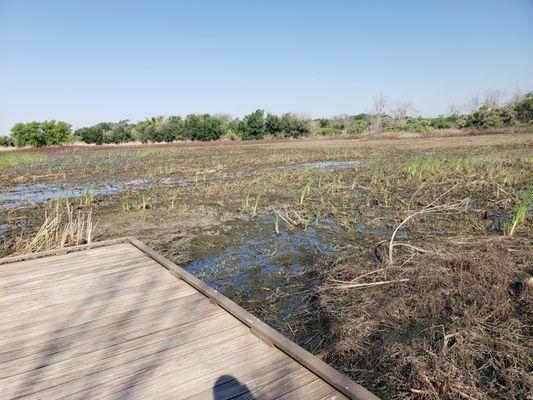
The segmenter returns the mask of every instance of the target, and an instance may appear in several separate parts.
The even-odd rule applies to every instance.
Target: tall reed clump
[[[533,186],[527,189],[524,194],[522,198],[518,198],[513,211],[513,216],[509,224],[508,229],[508,236],[511,237],[514,235],[515,231],[519,224],[524,223],[528,212],[533,206]]]
[[[46,212],[44,222],[37,233],[32,239],[22,243],[19,252],[24,253],[44,251],[64,246],[91,243],[93,238],[94,228],[92,217],[92,209],[86,211],[78,209],[76,211],[69,201],[65,200],[57,200],[55,207],[51,212]]]

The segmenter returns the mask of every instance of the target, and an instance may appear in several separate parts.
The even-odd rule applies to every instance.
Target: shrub
[[[452,119],[451,118],[441,117],[436,117],[438,118],[433,118],[430,120],[430,124],[431,128],[436,129],[449,129],[453,127]]]
[[[305,119],[297,117],[297,116],[290,113],[284,113],[281,118],[281,124],[284,136],[289,137],[296,137],[305,136],[309,135],[310,129],[309,125],[309,121]]]
[[[156,117],[154,118],[150,118],[138,123],[134,128],[135,134],[136,139],[143,143],[154,142],[159,142],[163,141],[161,137],[161,125],[164,117]]]
[[[272,114],[269,113],[265,119],[265,127],[267,134],[274,138],[279,137],[283,137],[283,124],[281,118],[276,115]]]
[[[369,130],[370,128],[370,120],[366,118],[359,118],[359,116],[355,116],[353,119],[352,126],[348,129],[348,133],[351,134],[360,134],[365,132]]]
[[[184,122],[180,116],[169,116],[163,123],[160,128],[161,133],[160,134],[161,141],[170,142],[178,140],[187,140],[191,138],[186,134],[184,127]]]
[[[105,139],[105,132],[110,131],[113,125],[112,123],[107,123],[103,122],[105,123],[100,123],[93,126],[80,128],[75,131],[75,136],[84,142],[90,144],[103,144]]]
[[[318,122],[319,128],[327,128],[329,125],[329,119],[325,118],[321,118],[315,121],[317,121]]]
[[[220,140],[227,141],[236,141],[241,139],[233,130],[229,129],[227,129],[224,134],[220,137]]]
[[[431,121],[427,119],[419,118],[407,118],[407,121],[397,130],[401,130],[413,132],[421,132],[428,131],[431,127]]]
[[[184,122],[184,129],[187,135],[193,140],[205,141],[218,140],[224,133],[224,125],[221,119],[205,114],[201,115],[189,114]]]
[[[332,136],[341,135],[343,134],[343,130],[330,127],[326,127],[322,128],[319,128],[314,131],[314,135],[319,136]]]
[[[533,94],[529,94],[526,98],[519,102],[515,104],[514,109],[516,117],[520,122],[529,123],[533,122]]]
[[[246,140],[255,139],[262,139],[266,133],[264,115],[264,111],[259,109],[254,112],[245,116],[239,123],[238,129],[242,138]]]
[[[487,128],[502,127],[503,124],[499,115],[497,111],[488,108],[483,105],[478,111],[474,112],[466,117],[465,127],[482,128]]]
[[[18,123],[14,125],[11,131],[16,147],[31,146],[39,147],[51,145],[60,145],[68,143],[72,140],[72,133],[70,125],[63,121],[50,120],[42,122]]]
[[[10,147],[14,146],[14,144],[13,139],[9,136],[0,136],[0,147]]]

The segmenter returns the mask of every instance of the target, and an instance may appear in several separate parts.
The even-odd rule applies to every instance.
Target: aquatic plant
[[[304,201],[306,196],[310,194],[311,188],[311,181],[309,181],[304,187],[301,192],[300,198],[299,200],[299,204],[302,205]]]
[[[279,225],[279,214],[277,213],[273,213],[275,214],[275,218],[274,229],[275,233],[278,235],[281,233]]]
[[[257,194],[254,205],[253,204],[252,213],[252,217],[253,217],[257,216],[260,200],[261,197],[260,194]]]
[[[131,197],[130,193],[126,193],[126,194],[122,196],[121,201],[122,199],[122,210],[125,212],[129,212],[131,208]]]
[[[513,216],[509,224],[507,236],[512,237],[520,223],[524,223],[528,212],[533,205],[533,186],[527,189],[521,198],[517,196],[517,201],[514,208],[513,212]]]
[[[141,189],[139,193],[139,206],[138,204],[139,209],[145,210],[149,208],[150,208],[150,203],[152,199],[152,195],[151,197],[148,189]]]
[[[92,204],[94,201],[94,191],[91,189],[86,189],[83,194],[84,195],[80,197],[80,206],[86,205],[85,206]]]
[[[410,179],[419,180],[425,180],[434,175],[440,170],[442,165],[442,161],[440,157],[433,155],[428,157],[421,157],[419,156],[413,159],[408,161],[404,167],[404,171]],[[456,168],[456,166],[452,166],[452,168]]]

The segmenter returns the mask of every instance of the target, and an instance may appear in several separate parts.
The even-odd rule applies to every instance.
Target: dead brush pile
[[[420,254],[413,261],[411,252],[405,251],[403,263],[391,267],[385,255],[382,267],[368,261],[366,265],[355,260],[368,260],[370,246],[365,248],[360,239],[344,242],[338,254],[359,255],[356,259],[348,256],[327,261],[317,269],[322,272],[325,283],[316,294],[322,312],[329,316],[332,341],[331,348],[324,352],[324,359],[383,398],[414,399],[531,399],[533,355],[531,351],[531,330],[533,319],[533,297],[531,243],[530,238],[517,239],[496,238],[478,241],[455,241],[434,246],[432,252]],[[346,283],[388,282],[376,286],[350,286]]]

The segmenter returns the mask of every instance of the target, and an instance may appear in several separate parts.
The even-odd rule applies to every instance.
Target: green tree
[[[516,114],[516,118],[520,121],[525,123],[529,123],[533,122],[533,93],[527,95],[524,99],[515,104],[514,110]]]
[[[51,145],[60,145],[68,143],[72,140],[72,134],[71,127],[67,122],[51,120],[50,121],[23,123],[18,123],[14,125],[11,131],[16,147],[31,146],[39,147]]]
[[[11,137],[6,135],[2,135],[1,137],[0,135],[0,147],[10,147],[14,146],[14,143]]]
[[[130,120],[123,120],[116,123],[112,124],[111,129],[104,132],[104,143],[124,143],[134,141],[133,128],[129,121]]]
[[[266,133],[275,137],[282,137],[283,135],[283,124],[281,120],[281,118],[276,115],[272,114],[269,113],[265,119],[265,127]]]
[[[160,129],[161,141],[170,142],[178,140],[185,140],[190,139],[185,132],[182,118],[179,116],[170,116],[165,120]]]
[[[239,123],[239,132],[241,137],[246,140],[257,139],[261,139],[264,137],[266,130],[265,131],[264,111],[259,109],[254,112],[245,116]]]
[[[296,137],[305,136],[309,135],[310,129],[309,125],[309,121],[305,119],[297,117],[297,116],[290,113],[284,113],[281,118],[281,123],[284,135],[288,137]]]
[[[193,140],[203,141],[218,140],[224,132],[224,128],[223,121],[208,114],[199,115],[191,114],[187,116],[184,122],[184,129],[187,135]]]
[[[502,127],[503,125],[502,121],[497,111],[490,109],[485,106],[482,106],[476,111],[470,114],[466,118],[465,127],[480,128],[487,128]]]
[[[113,127],[113,123],[102,122],[104,123],[99,123],[93,126],[80,128],[75,131],[75,136],[84,142],[90,144],[97,144],[99,145],[105,143],[106,132],[110,131]]]
[[[144,121],[140,122],[136,125],[134,129],[136,138],[143,143],[154,142],[162,142],[161,127],[165,117],[159,116],[157,117],[149,118]]]

